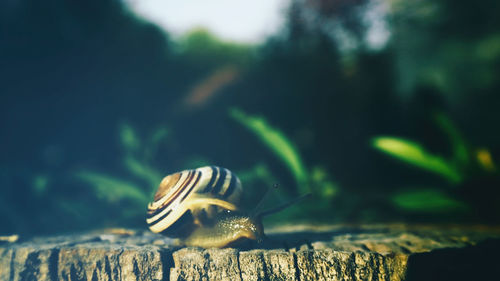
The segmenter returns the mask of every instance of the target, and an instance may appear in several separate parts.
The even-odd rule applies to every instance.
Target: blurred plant
[[[168,130],[162,128],[153,133],[150,138],[144,139],[139,138],[135,130],[129,124],[123,124],[119,130],[120,142],[124,150],[124,157],[123,164],[125,169],[133,178],[112,175],[101,172],[89,170],[81,170],[73,174],[77,179],[84,182],[93,189],[95,196],[110,206],[127,202],[127,211],[119,215],[128,218],[137,218],[143,215],[144,209],[161,179],[159,171],[151,167],[152,157],[158,145],[168,134]],[[299,193],[311,192],[322,200],[321,207],[326,208],[331,207],[330,200],[336,196],[338,189],[337,185],[331,180],[325,168],[317,165],[311,169],[307,169],[298,151],[290,140],[282,133],[268,124],[263,118],[249,116],[237,109],[232,109],[230,113],[232,118],[249,129],[273,152],[288,169],[296,182]],[[238,171],[239,176],[246,186],[253,186],[258,181],[275,184],[277,180],[265,163],[259,163],[250,168]],[[207,165],[206,161],[199,158],[185,159],[191,167]],[[261,194],[252,189],[253,194],[249,194],[249,203],[260,199]],[[71,212],[79,212],[70,206],[61,206]],[[318,202],[314,202],[314,208],[318,208]],[[301,209],[295,209],[295,212],[301,212]],[[278,197],[287,197],[282,195],[277,194]]]
[[[377,149],[407,163],[417,167],[434,173],[444,178],[454,185],[461,183],[474,171],[478,168],[483,171],[487,172],[491,172],[495,171],[495,165],[488,150],[486,149],[474,149],[467,146],[465,141],[452,121],[445,114],[439,113],[434,116],[435,123],[448,138],[452,149],[452,153],[451,158],[433,154],[427,151],[422,145],[412,141],[394,137],[376,137],[372,139],[372,145]],[[469,160],[474,159],[474,161]]]
[[[277,129],[271,126],[264,118],[249,115],[236,108],[234,108],[229,111],[230,116],[237,122],[251,131],[287,168],[294,179],[299,193],[305,194],[311,192],[314,198],[307,203],[302,204],[310,211],[322,211],[323,215],[330,213],[323,210],[330,209],[332,206],[331,202],[337,196],[339,189],[338,185],[332,181],[325,167],[321,166],[315,166],[311,168],[306,167],[298,150],[290,139]],[[265,164],[256,165],[252,173],[242,173],[243,178],[259,176],[266,178],[268,182],[276,182],[273,176]],[[295,218],[306,213],[303,208],[296,207],[292,207],[286,212],[274,216],[281,218]]]
[[[307,184],[308,180],[308,173],[298,152],[291,141],[282,133],[268,124],[263,118],[250,116],[238,109],[233,108],[230,112],[230,116],[239,123],[246,127],[266,145],[287,167],[295,179],[297,186],[302,192],[306,192],[308,188]]]
[[[399,78],[397,82],[402,91],[409,93],[422,82],[437,88],[452,102],[456,102],[470,94],[487,91],[493,87],[497,87],[499,70],[497,66],[500,60],[500,37],[498,33],[499,22],[493,19],[500,9],[496,1],[491,0],[483,1],[476,8],[477,12],[472,16],[469,12],[471,5],[459,4],[455,1],[444,0],[438,1],[398,1],[390,1],[391,11],[393,39],[391,43],[394,51]]]
[[[495,172],[496,170],[496,166],[493,161],[490,153],[488,149],[482,148],[480,148],[476,150],[476,154],[477,160],[480,166],[486,171],[491,172]]]
[[[124,164],[129,172],[153,186],[155,186],[161,179],[161,175],[159,171],[151,167],[151,163],[161,141],[165,139],[168,135],[168,130],[165,128],[160,128],[154,131],[151,135],[144,143],[139,138],[136,133],[130,125],[123,124],[120,129],[120,140],[125,153],[125,157]]]
[[[438,174],[453,183],[458,183],[462,181],[462,177],[455,165],[443,157],[435,155],[427,151],[419,144],[412,141],[393,137],[377,137],[373,139],[373,146],[382,151],[405,162],[431,172]]]
[[[145,190],[138,185],[124,180],[101,173],[93,172],[84,170],[76,173],[77,178],[90,184],[97,194],[97,197],[110,203],[115,203],[126,199],[140,206],[144,206],[147,205],[149,197],[149,192],[145,192]]]
[[[438,189],[434,189],[422,188],[423,189],[408,190],[397,193],[393,195],[392,200],[393,204],[398,207],[409,211],[434,213],[466,210],[469,207],[465,203],[452,198],[444,192]]]
[[[221,65],[229,63],[241,66],[248,65],[252,60],[252,56],[254,51],[254,47],[250,45],[236,43],[223,41],[215,36],[205,29],[201,28],[197,28],[192,30],[184,36],[176,40],[176,51],[181,55],[185,56],[186,59],[195,61],[199,65]]]
[[[372,144],[374,148],[383,152],[399,160],[423,170],[431,172],[445,179],[449,182],[451,187],[463,187],[465,181],[469,181],[474,178],[494,175],[496,171],[496,167],[492,159],[491,155],[487,149],[475,149],[468,146],[458,130],[449,117],[441,113],[439,113],[434,116],[435,123],[448,138],[452,149],[452,156],[446,157],[428,152],[421,144],[412,141],[394,137],[376,137],[372,139]],[[442,188],[425,189],[410,189],[396,193],[391,196],[391,201],[394,206],[408,211],[419,212],[448,212],[463,211],[468,209],[468,204],[454,198],[449,192],[445,192]]]
[[[318,192],[320,197],[325,199],[330,200],[337,196],[340,190],[337,184],[331,180],[326,169],[322,166],[316,166],[311,169],[310,176],[311,181],[317,186],[322,186]]]
[[[245,170],[239,171],[237,174],[241,181],[246,183],[244,184],[251,184],[258,181],[262,181],[270,183],[275,183],[278,181],[277,180],[269,170],[268,166],[264,163],[258,163],[252,167]]]
[[[39,196],[46,192],[48,187],[49,182],[49,178],[48,175],[43,174],[39,174],[39,175],[34,176],[32,184],[32,189],[36,195],[37,194]]]
[[[124,201],[129,202],[136,207],[127,208],[128,216],[135,216],[142,215],[146,206],[161,178],[161,173],[156,169],[151,166],[152,159],[160,142],[169,135],[167,128],[160,128],[153,132],[150,137],[145,140],[141,140],[133,128],[127,124],[123,124],[120,128],[120,142],[124,150],[125,154],[123,162],[126,171],[135,176],[136,180],[131,181],[122,177],[109,175],[105,173],[88,170],[80,170],[74,174],[76,178],[88,184],[94,190],[97,197],[102,200],[110,204],[116,204]]]
[[[184,99],[183,104],[187,109],[191,109],[202,108],[216,96],[220,93],[223,88],[228,86],[240,77],[241,71],[239,68],[234,65],[230,64],[228,65],[224,65],[218,68],[213,71],[206,77],[202,79],[194,85],[192,89],[189,91]]]

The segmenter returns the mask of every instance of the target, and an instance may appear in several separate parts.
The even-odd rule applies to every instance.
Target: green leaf
[[[466,144],[461,134],[450,118],[446,115],[442,113],[437,113],[434,117],[437,124],[441,129],[445,133],[446,133],[449,139],[453,149],[453,161],[459,165],[464,168],[468,165],[469,161],[469,152],[467,148]]]
[[[276,156],[280,158],[290,171],[295,178],[296,183],[303,193],[308,191],[307,181],[308,182],[307,172],[298,151],[289,139],[282,133],[268,124],[264,118],[256,117],[248,115],[238,109],[232,109],[230,112],[230,116],[235,120],[247,128],[259,138]]]
[[[33,178],[32,185],[35,194],[40,195],[46,192],[48,187],[49,179],[48,175],[40,174]]]
[[[124,163],[128,170],[134,175],[146,181],[149,186],[147,190],[154,190],[159,184],[162,178],[159,172],[151,167],[147,165],[140,162],[132,157],[130,156],[125,158],[125,162]]]
[[[484,39],[478,41],[477,45],[475,47],[475,56],[480,59],[488,63],[492,62],[496,60],[500,57],[500,34],[494,34],[490,35]]]
[[[237,174],[240,180],[245,183],[245,185],[249,184],[251,186],[252,183],[259,182],[269,184],[268,189],[273,183],[277,183],[278,181],[270,172],[268,166],[264,163],[257,163],[252,167],[245,170],[238,171]]]
[[[135,184],[113,177],[96,172],[86,171],[81,171],[74,174],[77,178],[89,184],[95,191],[98,197],[111,203],[114,203],[123,200],[130,200],[140,205],[144,206],[149,202],[148,194]]]
[[[386,153],[400,160],[428,171],[438,174],[453,183],[458,183],[462,181],[462,176],[453,165],[441,157],[431,154],[418,144],[412,141],[391,137],[375,137],[373,141],[372,145],[377,149]]]
[[[316,166],[311,169],[310,175],[310,179],[313,190],[320,195],[322,199],[326,199],[329,200],[337,196],[340,189],[338,185],[329,178],[329,174],[325,167],[320,166]]]
[[[128,152],[135,151],[141,146],[140,141],[136,134],[134,130],[131,126],[127,124],[123,124],[120,128],[120,139],[123,146]]]
[[[156,146],[159,143],[167,137],[169,133],[169,131],[167,128],[163,127],[161,128],[159,128],[153,132],[153,133],[150,140],[151,144]]]
[[[456,200],[440,190],[434,189],[419,189],[417,190],[410,190],[394,194],[391,198],[392,203],[396,206],[407,211],[436,213],[437,212],[450,212],[463,210],[467,209],[467,205],[463,202]]]

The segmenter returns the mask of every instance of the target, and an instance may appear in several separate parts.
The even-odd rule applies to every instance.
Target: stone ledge
[[[217,249],[181,248],[173,246],[173,240],[145,231],[121,231],[109,230],[90,233],[34,238],[24,242],[0,244],[0,280],[50,280],[87,280],[91,281],[110,280],[310,280],[396,280],[411,279],[417,276],[430,280],[438,275],[429,270],[441,272],[452,265],[461,268],[452,268],[449,277],[467,267],[460,266],[460,262],[485,267],[490,261],[488,254],[495,253],[500,249],[499,240],[490,240],[500,238],[500,228],[477,226],[409,226],[392,224],[388,225],[348,226],[326,226],[322,228],[306,226],[293,226],[271,229],[268,240],[262,244],[248,245],[240,249]],[[487,277],[495,272],[497,266],[493,266],[471,274]],[[456,277],[465,277],[474,272],[474,265],[469,272],[463,272]],[[457,265],[456,256],[462,256]]]

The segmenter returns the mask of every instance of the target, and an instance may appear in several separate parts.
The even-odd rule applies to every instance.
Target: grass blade
[[[230,112],[230,116],[235,120],[247,128],[259,138],[276,156],[280,158],[290,171],[295,178],[295,180],[301,192],[307,192],[308,190],[307,181],[308,183],[307,173],[306,169],[298,152],[298,151],[289,139],[282,133],[268,124],[263,118],[248,115],[238,109],[232,109]]]
[[[458,183],[462,181],[462,177],[461,175],[454,166],[441,157],[429,153],[422,147],[418,144],[411,141],[398,138],[388,137],[375,137],[373,141],[372,145],[377,149],[405,162],[431,172],[438,174],[453,183]]]

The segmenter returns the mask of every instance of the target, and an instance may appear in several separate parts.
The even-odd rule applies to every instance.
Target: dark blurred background
[[[403,1],[399,0],[292,0],[285,11],[286,24],[261,44],[226,42],[201,27],[178,37],[135,15],[124,2],[115,0],[3,0],[0,4],[0,233],[40,234],[106,227],[145,227],[145,208],[161,178],[176,171],[208,165],[220,165],[239,174],[245,188],[247,209],[255,205],[264,191],[275,184],[280,184],[265,205],[272,206],[310,191],[312,198],[268,219],[269,223],[300,221],[324,223],[382,222],[389,221],[482,223],[499,223],[500,184],[497,164],[500,157],[499,107],[500,103],[500,4],[493,0],[479,2],[442,0]],[[386,39],[380,41],[371,29],[385,23]],[[379,8],[383,7],[382,17],[368,21]]]

